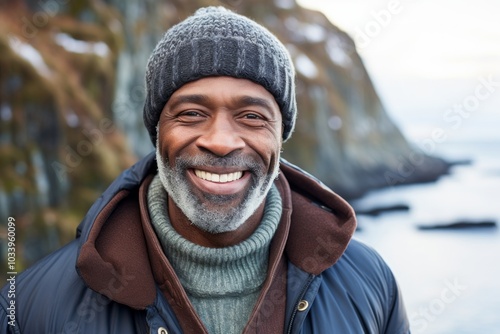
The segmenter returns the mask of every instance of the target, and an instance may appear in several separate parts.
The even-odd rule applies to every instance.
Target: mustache
[[[258,175],[262,174],[262,170],[261,164],[252,157],[236,153],[232,153],[226,156],[222,157],[212,154],[208,152],[204,152],[196,155],[197,156],[180,156],[176,157],[175,162],[176,167],[182,170],[198,167],[215,167],[234,168],[243,170],[247,170],[254,174]]]

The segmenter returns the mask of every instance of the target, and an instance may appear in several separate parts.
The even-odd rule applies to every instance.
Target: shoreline
[[[417,165],[410,165],[406,167],[409,171],[403,172],[398,169],[388,167],[383,167],[373,170],[366,170],[358,176],[359,181],[357,182],[356,187],[346,188],[331,186],[330,187],[341,196],[348,201],[358,200],[365,196],[372,191],[381,190],[387,188],[410,185],[432,183],[438,181],[442,176],[449,175],[452,167],[459,165],[471,164],[473,160],[469,159],[450,161],[435,156],[423,155],[424,161]]]

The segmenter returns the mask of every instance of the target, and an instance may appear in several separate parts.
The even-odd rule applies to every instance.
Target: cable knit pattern
[[[267,271],[270,242],[276,231],[281,216],[282,208],[281,198],[275,186],[272,187],[266,199],[266,205],[262,222],[256,230],[250,237],[239,244],[223,248],[209,248],[197,245],[187,240],[177,233],[169,221],[167,203],[168,197],[157,175],[153,180],[148,191],[148,206],[153,227],[160,240],[163,250],[174,268],[194,307],[210,333],[241,333],[247,322],[266,276]]]
[[[186,83],[208,76],[229,76],[251,80],[262,86],[272,94],[281,110],[284,127],[283,138],[286,142],[294,129],[297,110],[295,94],[295,70],[289,54],[283,44],[268,30],[250,19],[232,12],[222,7],[208,7],[197,10],[195,14],[168,30],[153,51],[148,61],[146,73],[146,97],[143,118],[153,144],[156,145],[156,128],[161,113],[172,93]]]

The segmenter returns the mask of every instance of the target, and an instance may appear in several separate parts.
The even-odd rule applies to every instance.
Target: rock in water
[[[455,230],[462,229],[466,229],[489,228],[496,228],[497,226],[496,221],[490,220],[483,220],[475,221],[469,220],[465,221],[458,221],[450,223],[426,224],[421,224],[417,225],[419,230],[434,230],[451,229]]]

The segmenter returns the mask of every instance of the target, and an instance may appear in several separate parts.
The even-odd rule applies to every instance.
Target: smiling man
[[[297,113],[296,109],[293,64],[284,46],[267,30],[253,21],[222,8],[204,8],[166,32],[149,59],[146,76],[147,96],[143,112],[145,124],[156,150],[119,177],[94,204],[80,225],[75,240],[17,277],[16,284],[16,314],[10,318],[9,286],[2,289],[0,329],[2,333],[280,333],[409,333],[408,322],[397,284],[389,268],[374,250],[351,238],[356,226],[353,210],[347,203],[313,177],[280,158],[283,143],[292,133]]]
[[[207,242],[215,242],[220,233],[234,231],[243,235],[233,241],[240,242],[247,238],[260,223],[265,198],[278,174],[279,161],[282,139],[282,119],[280,110],[273,96],[261,86],[249,80],[222,76],[202,78],[186,84],[173,93],[163,110],[159,119],[156,156],[160,180],[170,196],[169,211],[181,218],[177,228],[182,230],[183,226],[195,225],[197,229],[193,232],[208,232]],[[194,238],[190,232],[184,237]]]

